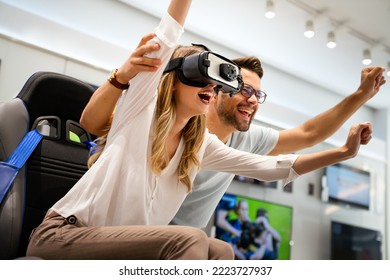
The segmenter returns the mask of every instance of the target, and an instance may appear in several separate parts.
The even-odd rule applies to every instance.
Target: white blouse
[[[160,50],[152,55],[161,58],[163,63],[156,72],[141,72],[131,82],[131,86],[128,91],[124,92],[118,102],[112,126],[104,150],[99,158],[95,163],[65,196],[50,208],[64,217],[75,215],[81,223],[87,226],[140,225],[167,225],[172,219],[188,193],[187,187],[177,180],[177,169],[184,147],[183,138],[180,142],[176,152],[166,168],[157,176],[150,170],[148,161],[150,157],[151,141],[153,134],[152,126],[157,95],[156,91],[161,75],[173,52],[184,30],[169,14],[165,14],[155,32],[157,36],[154,40],[160,44]],[[264,181],[286,179],[286,182],[295,179],[298,175],[291,167],[297,155],[286,155],[275,157],[261,156],[236,150],[225,145],[214,135],[207,133],[198,155],[201,162],[202,169],[227,172],[259,179]],[[198,171],[194,166],[190,174],[192,182]]]

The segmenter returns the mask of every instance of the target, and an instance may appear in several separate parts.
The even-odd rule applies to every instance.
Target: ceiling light
[[[326,44],[328,48],[334,48],[336,47],[336,43],[335,34],[333,31],[329,31],[331,32],[328,32],[328,39],[327,44]]]
[[[266,8],[265,17],[269,19],[271,19],[275,17],[276,15],[275,11],[274,2],[271,0],[267,0],[266,4]]]
[[[315,34],[314,29],[314,25],[312,20],[308,20],[306,23],[306,28],[304,34],[305,37],[308,38],[312,38]]]
[[[387,76],[389,76],[390,78],[390,60],[387,65],[387,69],[388,67],[387,72]]]
[[[370,50],[369,49],[365,49],[363,52],[363,59],[362,61],[363,65],[370,65],[372,63],[371,54]]]

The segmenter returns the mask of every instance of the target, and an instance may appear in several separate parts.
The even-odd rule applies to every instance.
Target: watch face
[[[115,80],[117,71],[117,69],[113,69],[110,74],[109,80],[111,80],[109,81]]]

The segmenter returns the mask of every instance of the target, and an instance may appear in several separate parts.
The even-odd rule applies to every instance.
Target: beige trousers
[[[146,226],[142,225],[126,226],[88,227],[83,225],[73,216],[66,219],[59,215],[52,217],[47,216],[41,224],[32,232],[27,250],[27,256],[38,257],[45,259],[57,259],[61,260],[70,259],[74,260],[79,259],[101,259],[105,260],[112,259],[145,260],[150,259],[181,260],[235,259],[231,245],[218,239],[210,238],[200,229],[191,227],[170,225],[164,226]]]

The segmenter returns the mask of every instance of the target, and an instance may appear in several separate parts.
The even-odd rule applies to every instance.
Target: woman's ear
[[[176,81],[175,80],[172,86],[172,92],[178,91],[177,90],[179,81],[178,80],[177,78]]]

